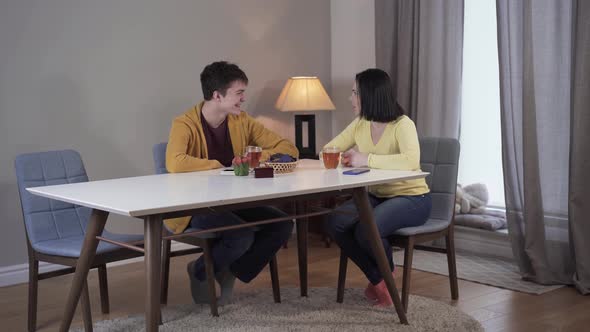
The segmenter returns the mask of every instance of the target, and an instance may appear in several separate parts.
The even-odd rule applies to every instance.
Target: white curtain
[[[586,1],[564,0],[497,0],[498,36],[504,176],[508,226],[514,253],[524,278],[543,284],[575,284],[582,293],[590,293],[590,184],[588,171],[590,167],[589,113],[590,107],[590,3]]]

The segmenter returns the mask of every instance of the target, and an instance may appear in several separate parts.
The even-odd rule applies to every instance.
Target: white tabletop
[[[343,169],[325,170],[317,160],[301,160],[293,173],[277,175],[272,178],[258,178],[221,175],[219,169],[208,171],[144,176],[69,184],[27,188],[29,192],[37,195],[127,216],[140,216],[254,201],[352,188],[384,183],[425,177],[429,173],[421,172],[385,170],[373,169],[369,172],[358,175],[342,175]]]

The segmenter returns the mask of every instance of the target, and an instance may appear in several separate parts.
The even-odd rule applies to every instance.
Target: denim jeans
[[[392,272],[394,267],[393,263],[391,246],[387,238],[397,230],[401,228],[423,225],[429,219],[432,204],[430,194],[413,196],[398,196],[391,198],[379,198],[369,194],[369,201],[373,209],[374,217]],[[382,281],[382,277],[371,249],[364,229],[359,222],[357,209],[353,200],[348,200],[335,210],[349,213],[353,211],[356,215],[336,213],[330,214],[325,225],[327,231],[342,250],[364,273],[369,281],[375,285]]]
[[[219,232],[220,237],[213,241],[211,252],[215,273],[227,268],[240,280],[247,283],[256,277],[291,235],[293,224],[290,220],[270,224],[258,225],[256,231],[252,228],[244,228]],[[244,221],[249,222],[286,216],[285,213],[273,207],[266,206],[212,214],[193,216],[191,220],[191,227],[201,229],[241,224],[240,218]],[[196,262],[194,267],[195,275],[199,280],[206,280],[204,260],[202,255]]]

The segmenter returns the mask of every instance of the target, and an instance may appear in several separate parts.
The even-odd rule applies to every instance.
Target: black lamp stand
[[[300,154],[299,158],[317,159],[316,149],[315,148],[316,144],[315,129],[315,114],[307,114],[305,115],[295,115],[295,144]],[[303,122],[307,122],[308,134],[308,141],[306,146],[303,145]]]

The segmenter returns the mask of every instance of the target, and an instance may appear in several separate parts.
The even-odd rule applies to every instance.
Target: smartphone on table
[[[357,175],[365,173],[370,171],[370,169],[368,168],[358,168],[356,169],[352,169],[344,171],[343,170],[343,174],[348,175]]]

